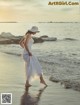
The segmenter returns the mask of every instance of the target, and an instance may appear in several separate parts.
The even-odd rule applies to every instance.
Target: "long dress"
[[[34,54],[33,56],[32,49],[31,48],[34,41],[33,38],[31,38],[28,43],[28,46],[29,50],[32,54],[32,56],[29,56],[29,55],[26,49],[24,47],[23,53],[23,57],[25,64],[26,76],[27,80],[32,80],[36,78],[34,77],[39,77],[42,73],[43,75],[42,68],[42,67],[39,62],[36,56]]]

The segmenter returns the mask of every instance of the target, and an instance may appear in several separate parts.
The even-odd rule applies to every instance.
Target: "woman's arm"
[[[24,36],[19,42],[20,45],[23,49],[24,45]]]
[[[28,51],[29,56],[32,56],[32,54],[29,50],[28,45],[28,43],[31,37],[32,36],[28,34],[24,41],[24,46],[26,50],[27,51]]]

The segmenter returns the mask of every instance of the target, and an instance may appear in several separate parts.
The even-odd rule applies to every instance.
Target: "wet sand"
[[[26,88],[24,86],[26,77],[25,76],[24,64],[22,58],[14,55],[10,55],[2,53],[0,53],[0,93],[12,93],[12,105],[65,105],[63,104],[68,105],[80,105],[80,92],[69,89],[65,89],[58,83],[54,83],[50,81],[49,80],[49,76],[45,76],[45,79],[48,85],[48,87],[45,87],[39,83],[39,80],[38,80],[31,82],[32,86],[32,87],[24,89]],[[1,102],[0,104],[1,105]]]

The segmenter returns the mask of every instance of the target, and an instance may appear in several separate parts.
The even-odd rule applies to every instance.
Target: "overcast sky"
[[[79,21],[80,23],[80,7],[79,5],[75,6],[60,6],[48,5],[48,2],[51,1],[51,2],[58,1],[75,1],[79,2],[79,0],[0,0],[0,21],[11,21],[26,22],[32,22],[47,21],[59,21],[57,22],[62,21]]]

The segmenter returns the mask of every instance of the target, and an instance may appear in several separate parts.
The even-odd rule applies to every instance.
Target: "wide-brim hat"
[[[36,33],[40,32],[38,29],[38,27],[34,26],[32,26],[32,28],[27,31],[36,32],[38,32]]]

